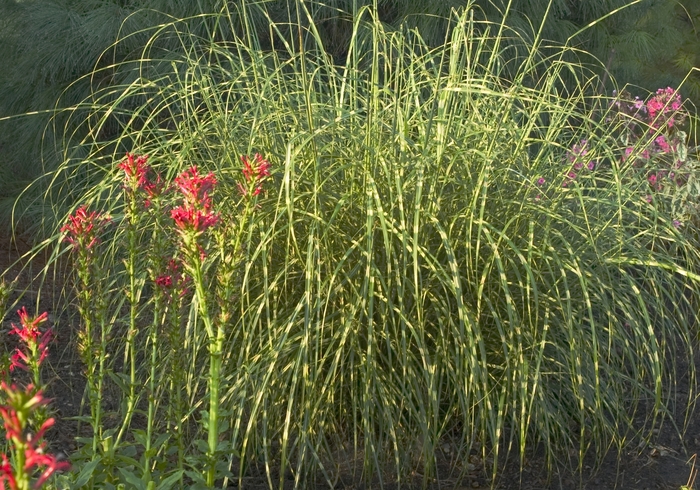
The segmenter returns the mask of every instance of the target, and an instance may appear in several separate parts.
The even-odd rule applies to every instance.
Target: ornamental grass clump
[[[626,127],[599,109],[611,101],[590,92],[596,81],[584,66],[565,61],[576,52],[566,47],[544,58],[538,37],[508,82],[500,69],[508,63],[507,38],[518,35],[504,25],[479,26],[467,10],[451,17],[452,30],[443,47],[432,49],[412,30],[385,31],[372,9],[362,9],[354,19],[354,32],[343,62],[329,58],[301,1],[293,37],[272,24],[279,51],[258,50],[260,33],[242,17],[223,12],[212,25],[238,34],[230,43],[188,32],[185,23],[174,21],[150,33],[155,51],[118,67],[134,73],[129,83],[100,86],[73,114],[91,135],[68,151],[47,195],[58,211],[66,200],[114,217],[93,259],[101,268],[87,280],[103,282],[100,308],[80,312],[110,320],[103,370],[86,358],[86,376],[98,377],[126,402],[109,410],[124,435],[111,440],[110,450],[76,461],[86,485],[241,485],[257,470],[270,488],[284,486],[290,474],[297,489],[361,479],[371,485],[410,484],[417,473],[426,487],[437,475],[441,446],[452,447],[454,478],[465,476],[475,453],[494,479],[505,462],[522,461],[533,447],[542,446],[549,469],[567,466],[583,471],[583,458],[646,441],[670,414],[677,360],[691,359],[700,291],[700,246],[667,206],[651,199],[648,176],[632,170],[645,149],[619,141]],[[163,189],[146,204],[145,188],[132,195],[116,162],[135,149],[149,156],[150,175],[162,175]],[[183,40],[183,55],[161,56],[155,49],[161,36]],[[657,109],[655,132],[667,131],[669,114]],[[681,126],[690,134],[698,121],[690,112]],[[578,87],[564,89],[564,73],[581,81]],[[105,139],[104,127],[122,127],[117,138]],[[97,67],[94,80],[109,73]],[[77,284],[85,282],[77,263]]]

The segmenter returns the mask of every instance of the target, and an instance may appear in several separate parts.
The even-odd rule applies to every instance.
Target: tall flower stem
[[[158,225],[162,210],[158,199],[152,210],[156,218],[156,226],[153,231],[152,240],[153,245],[152,254],[149,260],[150,264],[150,277],[156,286],[153,301],[153,308],[154,312],[148,337],[151,351],[150,356],[150,367],[148,387],[148,398],[146,440],[144,458],[144,471],[147,481],[150,481],[151,459],[154,455],[152,446],[156,412],[156,381],[158,362],[158,335],[159,329],[163,324],[167,324],[167,300],[165,291],[159,285],[159,278],[167,246],[163,231]]]
[[[210,398],[207,426],[208,433],[207,466],[205,477],[207,488],[213,488],[216,477],[216,460],[217,456],[220,377],[224,332],[221,326],[214,332],[214,323],[210,314],[205,286],[204,267],[206,253],[200,242],[205,231],[219,222],[219,215],[213,211],[210,193],[216,185],[216,179],[212,173],[205,176],[200,175],[197,168],[193,166],[182,173],[174,181],[183,198],[183,204],[171,210],[171,216],[174,220],[181,238],[181,250],[184,256],[183,262],[193,281],[195,289],[195,298],[200,317],[204,325],[208,339],[210,359],[210,372],[208,383]]]
[[[125,262],[129,283],[129,288],[127,294],[130,308],[129,313],[129,320],[124,357],[129,367],[129,380],[126,413],[115,443],[117,446],[131,422],[137,401],[136,388],[136,356],[135,337],[137,333],[137,327],[136,323],[138,303],[137,264],[137,243],[136,230],[138,215],[138,205],[135,192],[128,192],[127,225],[128,257]]]
[[[155,421],[156,397],[156,387],[155,382],[158,357],[157,340],[158,326],[163,316],[163,294],[155,294],[154,303],[154,318],[149,335],[149,341],[151,349],[150,362],[150,373],[148,387],[148,400],[146,438],[146,444],[144,456],[144,473],[150,481],[150,471],[152,452],[152,448],[153,430]]]
[[[208,383],[209,387],[209,396],[208,437],[208,466],[206,476],[207,488],[214,488],[216,476],[216,451],[218,444],[218,424],[220,377],[224,336],[224,330],[218,325],[215,334],[213,322],[209,313],[207,296],[204,285],[204,279],[202,271],[202,259],[196,254],[192,259],[192,273],[198,310],[206,331],[209,340],[210,372]]]
[[[182,337],[180,329],[180,308],[179,297],[176,300],[172,301],[168,311],[166,313],[167,317],[166,322],[170,332],[169,338],[170,342],[170,356],[171,360],[170,367],[170,388],[174,398],[174,403],[169,405],[170,415],[169,419],[172,423],[175,441],[178,453],[178,470],[184,470],[185,452],[184,436],[182,423],[184,412],[183,393],[182,388],[185,381],[183,373],[183,365],[181,357],[182,341]]]
[[[86,207],[82,206],[69,218],[69,222],[60,229],[65,235],[64,240],[70,242],[77,255],[76,262],[79,282],[78,289],[78,308],[84,326],[79,333],[79,352],[86,367],[87,389],[90,406],[93,435],[92,447],[93,455],[97,456],[98,444],[102,435],[101,429],[102,379],[104,375],[106,354],[105,350],[107,333],[104,312],[106,301],[102,293],[100,279],[103,275],[95,255],[95,247],[99,242],[98,232],[110,220],[94,212],[88,213]],[[99,352],[95,352],[94,330],[98,324],[101,328],[101,339]],[[97,365],[94,358],[98,359]]]

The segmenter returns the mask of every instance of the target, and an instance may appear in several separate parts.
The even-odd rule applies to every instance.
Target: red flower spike
[[[25,307],[21,307],[17,312],[20,319],[21,328],[17,327],[13,322],[11,333],[18,335],[24,343],[35,342],[40,335],[39,326],[47,321],[49,313],[45,312],[40,315],[30,319],[29,315]]]
[[[210,204],[210,198],[209,193],[213,190],[217,183],[215,176],[211,172],[205,176],[200,175],[196,166],[192,166],[175,178],[175,183],[183,196],[186,204],[195,207],[201,206],[207,208]]]
[[[7,439],[11,441],[15,451],[20,451],[24,453],[24,464],[22,468],[13,468],[6,455],[2,454],[2,463],[0,463],[0,490],[4,489],[6,481],[12,490],[17,488],[17,475],[22,475],[22,479],[33,476],[35,469],[40,469],[41,473],[33,485],[33,489],[39,489],[50,476],[57,471],[70,468],[68,463],[58,461],[56,457],[45,453],[46,444],[42,440],[46,432],[54,423],[53,417],[46,420],[35,434],[26,433],[27,423],[32,411],[49,402],[43,396],[41,391],[34,392],[34,385],[29,385],[23,390],[18,390],[15,385],[9,386],[3,381],[0,385],[6,394],[6,404],[0,406],[0,414],[5,425]]]
[[[171,210],[171,215],[177,227],[184,232],[201,232],[219,223],[219,215],[211,210],[211,198],[209,194],[214,188],[217,182],[213,172],[203,177],[198,172],[197,167],[193,166],[176,177],[175,183],[183,197],[183,204]]]
[[[208,228],[217,224],[219,220],[219,215],[209,211],[207,209],[203,210],[190,208],[185,206],[180,206],[171,210],[171,215],[177,227],[184,231],[191,230],[198,232],[204,231]]]
[[[125,180],[125,185],[130,189],[134,191],[144,186],[147,181],[147,173],[150,167],[147,165],[148,156],[136,156],[127,152],[126,159],[119,164],[118,168],[124,171],[126,175]]]
[[[69,242],[77,249],[82,248],[89,251],[100,240],[97,236],[100,230],[109,222],[109,218],[101,215],[95,211],[88,213],[86,206],[81,206],[76,211],[74,215],[69,216],[69,222],[62,227],[60,231],[66,234],[63,240]]]
[[[168,288],[172,287],[173,281],[172,282],[172,277],[168,275],[162,275],[158,277],[157,277],[155,281],[157,285],[164,288]]]
[[[246,154],[241,157],[243,164],[242,172],[246,183],[254,188],[252,189],[251,196],[258,196],[262,190],[262,184],[263,180],[271,175],[270,171],[271,167],[270,163],[266,160],[257,152],[254,157],[254,163],[251,163],[250,159]],[[244,197],[248,195],[249,189],[239,182],[237,184],[239,191]]]
[[[7,458],[7,456],[3,454],[2,457],[2,463],[0,463],[0,490],[5,490],[5,480],[9,485],[10,490],[16,490],[17,486],[15,477],[13,469]]]
[[[53,331],[49,328],[42,334],[39,329],[40,325],[46,322],[48,318],[47,311],[31,319],[25,307],[22,307],[18,312],[21,324],[21,328],[13,323],[11,333],[17,335],[25,345],[24,350],[19,346],[12,355],[10,369],[12,372],[16,366],[24,370],[29,370],[29,366],[33,359],[39,366],[48,355],[48,344],[53,337]],[[33,358],[38,354],[38,358],[34,359]]]

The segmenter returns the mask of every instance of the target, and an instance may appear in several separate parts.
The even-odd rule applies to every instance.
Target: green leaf
[[[118,470],[127,482],[134,488],[138,490],[147,490],[147,484],[132,472],[125,468],[118,468]]]
[[[86,485],[92,476],[94,471],[97,466],[101,461],[101,457],[97,456],[96,458],[89,462],[84,465],[77,477],[74,484],[78,488]]]
[[[156,490],[168,490],[176,483],[182,478],[184,471],[182,470],[177,470],[159,483]]]

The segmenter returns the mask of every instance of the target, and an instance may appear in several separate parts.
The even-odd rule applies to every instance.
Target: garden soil
[[[542,451],[535,448],[528,452],[521,467],[518,455],[512,457],[499,472],[495,483],[489,477],[488,460],[484,462],[476,451],[470,456],[468,466],[452,461],[457,449],[449,440],[442,442],[438,450],[438,478],[429,480],[428,488],[462,490],[480,488],[535,490],[602,490],[615,489],[650,490],[654,489],[677,490],[691,482],[696,468],[700,468],[700,460],[695,464],[695,457],[700,451],[700,417],[692,416],[682,436],[668,421],[655,431],[651,442],[628,447],[620,453],[612,449],[599,465],[589,456],[579,470],[562,471],[548,474]],[[29,242],[18,239],[11,243],[9,239],[0,237],[0,272],[7,270],[6,279],[17,279],[16,288],[10,299],[11,312],[2,319],[2,333],[0,339],[6,352],[14,347],[15,339],[8,335],[12,323],[18,323],[17,309],[25,305],[30,312],[35,312],[37,303],[49,314],[49,321],[55,332],[55,338],[45,369],[45,380],[49,382],[48,395],[52,400],[51,408],[57,423],[47,436],[51,452],[67,458],[77,449],[76,435],[89,435],[89,428],[71,419],[87,408],[82,403],[85,384],[81,364],[75,350],[75,326],[65,314],[52,309],[52,305],[66,304],[66,268],[57,267],[43,283],[38,278],[47,258],[43,253],[35,257],[28,267],[20,258],[29,251]],[[346,474],[342,472],[335,489],[352,489],[379,488],[379,484],[365,485],[356,482],[353,476],[361,472],[350,469],[353,459],[349,457]],[[691,387],[689,376],[681,376],[675,390],[676,406],[684,408],[689,393],[698,393],[698,386]],[[268,487],[264,473],[255,476],[254,471],[243,480],[242,488],[256,490]],[[416,471],[412,482],[404,482],[401,488],[422,488],[424,477]],[[685,414],[679,409],[676,416],[682,427]],[[397,484],[384,481],[384,489],[398,488]],[[289,477],[283,486],[291,488],[294,480]],[[688,372],[682,365],[677,367],[679,373]],[[700,358],[694,361],[700,373]],[[116,400],[106,400],[113,408]],[[700,488],[700,477],[694,488]]]

